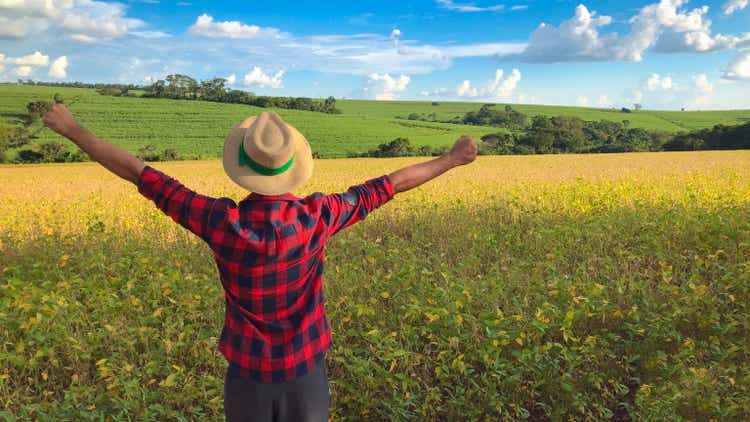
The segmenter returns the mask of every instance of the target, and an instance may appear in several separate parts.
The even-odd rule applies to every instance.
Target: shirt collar
[[[266,195],[260,194],[253,192],[246,197],[245,200],[258,201],[296,201],[300,199],[291,193],[287,192],[279,195]]]

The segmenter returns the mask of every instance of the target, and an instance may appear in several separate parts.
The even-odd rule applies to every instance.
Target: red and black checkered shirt
[[[372,179],[343,193],[325,195],[318,192],[301,199],[289,193],[273,196],[251,194],[237,204],[230,198],[213,198],[196,193],[158,170],[146,166],[139,179],[138,190],[175,221],[203,239],[213,250],[226,298],[225,322],[217,347],[228,360],[230,375],[252,378],[264,382],[281,382],[303,376],[322,360],[332,341],[330,326],[325,312],[322,280],[325,244],[332,235],[364,218],[372,211],[391,199],[395,193],[387,175]]]

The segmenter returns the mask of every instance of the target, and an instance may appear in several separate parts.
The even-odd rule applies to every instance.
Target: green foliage
[[[750,110],[685,111],[661,111],[645,110],[625,115],[618,109],[587,108],[562,106],[512,104],[512,109],[528,116],[542,115],[548,117],[565,115],[577,117],[586,121],[599,121],[603,120],[619,122],[626,118],[629,122],[628,127],[635,127],[672,133],[710,128],[717,124],[734,125],[745,123],[750,119]],[[411,113],[429,114],[435,112],[439,121],[450,121],[455,118],[458,122],[468,112],[477,110],[479,106],[474,102],[441,102],[439,107],[433,107],[429,101],[379,101],[357,100],[338,100],[337,105],[344,113],[365,116],[372,118],[392,118],[396,116],[407,116]],[[496,104],[497,109],[505,104]]]
[[[516,153],[516,138],[513,134],[505,133],[493,133],[481,137],[481,141],[478,146],[478,155],[504,155]]]
[[[70,153],[68,152],[66,147],[62,144],[57,142],[47,142],[40,145],[39,151],[42,155],[44,162],[64,162],[68,161],[67,158]]]
[[[152,144],[149,144],[139,149],[136,155],[139,158],[144,161],[154,162],[165,161],[175,161],[181,159],[178,152],[174,149],[170,148],[166,149],[161,152],[158,152],[156,146]]]
[[[44,161],[44,155],[40,152],[28,149],[19,150],[15,161],[18,163],[28,163],[26,164],[35,163],[40,163]]]
[[[30,140],[30,135],[28,131],[25,127],[0,127],[0,151],[4,151],[11,148],[18,148],[27,145]]]
[[[97,94],[108,96],[125,96],[129,95],[130,88],[126,85],[106,85],[108,86],[101,87],[96,90]]]
[[[27,104],[26,108],[28,113],[28,125],[42,118],[52,106],[52,102],[44,101],[34,101]]]
[[[417,150],[411,145],[408,139],[404,138],[396,138],[390,142],[381,144],[375,149],[368,152],[365,156],[382,158],[387,157],[396,157],[413,156],[417,154]]]
[[[226,79],[222,78],[216,78],[204,80],[199,83],[194,79],[186,75],[175,74],[166,76],[165,80],[158,80],[147,88],[144,97],[153,98],[186,99],[195,100],[199,99],[207,101],[250,105],[265,108],[273,107],[277,108],[312,111],[330,114],[341,114],[336,107],[336,101],[334,97],[329,97],[324,101],[320,101],[309,98],[300,97],[296,98],[284,97],[257,96],[253,93],[239,90],[231,90],[227,91],[225,87]]]
[[[25,149],[18,151],[15,162],[24,164],[33,163],[52,163],[75,162],[89,161],[91,159],[82,151],[77,149],[75,152],[69,152],[66,146],[57,142],[52,141],[43,143],[36,149]]]
[[[462,118],[462,123],[471,125],[494,126],[503,127],[512,130],[519,130],[525,128],[527,120],[527,116],[513,109],[510,105],[506,105],[502,111],[495,109],[495,104],[485,104],[476,112],[470,111]]]
[[[705,129],[688,133],[681,133],[677,135],[671,140],[665,143],[663,147],[666,150],[675,150],[682,151],[708,149],[746,149],[750,148],[750,122],[744,124],[735,126],[717,125],[710,129]]]

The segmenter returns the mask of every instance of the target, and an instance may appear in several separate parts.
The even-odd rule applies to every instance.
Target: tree
[[[148,95],[156,97],[162,97],[166,91],[166,82],[163,80],[158,80],[146,89]]]
[[[17,156],[16,161],[20,163],[38,163],[42,162],[44,158],[42,154],[36,151],[28,149],[26,149],[18,152]]]
[[[366,155],[373,157],[389,157],[412,156],[416,154],[414,147],[410,143],[408,139],[404,138],[397,138],[386,144],[381,144],[374,150],[369,151]]]
[[[225,99],[226,94],[225,85],[227,80],[223,78],[212,78],[214,79],[205,80],[201,81],[199,90],[202,99],[209,101],[221,101]],[[236,92],[242,92],[241,90]]]
[[[29,131],[24,127],[0,127],[0,152],[12,148],[19,148],[29,143],[31,139]]]
[[[29,102],[26,107],[28,114],[28,118],[27,125],[32,123],[37,120],[38,120],[48,112],[52,106],[52,103],[45,101],[35,101],[33,102]]]
[[[66,162],[68,157],[69,153],[64,145],[60,143],[56,142],[47,142],[39,146],[39,151],[42,155],[42,160],[45,162]]]
[[[196,98],[197,84],[195,80],[189,76],[181,74],[170,74],[172,75],[167,75],[166,80],[167,85],[166,90],[169,95],[175,98],[187,98],[188,93],[192,94],[194,99]]]
[[[634,108],[637,112],[638,111],[642,109],[642,104],[638,103],[634,103],[636,104],[633,104],[633,110]]]
[[[480,154],[498,154],[503,155],[508,154],[512,154],[516,143],[515,137],[511,134],[507,133],[495,133],[491,134],[488,134],[481,137],[481,142],[479,146]]]
[[[334,113],[337,111],[336,106],[336,100],[333,96],[329,96],[325,101],[323,105],[323,112],[328,113]]]
[[[665,151],[690,151],[703,149],[704,145],[704,140],[692,133],[681,133],[676,135],[669,141],[665,143],[663,147]]]
[[[155,147],[152,143],[147,145],[138,149],[136,156],[144,161],[160,161],[160,156]]]

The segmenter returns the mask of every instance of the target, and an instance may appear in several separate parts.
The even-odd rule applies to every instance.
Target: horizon
[[[482,104],[505,105],[527,107],[552,107],[586,109],[602,111],[614,111],[619,112],[624,108],[628,108],[632,113],[643,112],[669,112],[692,113],[731,111],[743,111],[750,110],[750,105],[744,108],[708,109],[656,109],[644,108],[637,110],[627,106],[619,107],[615,106],[607,107],[601,107],[559,104],[541,104],[521,103],[495,102],[492,98],[485,101],[470,101],[458,99],[439,100],[431,99],[404,99],[382,100],[363,98],[333,97],[338,101],[353,101],[383,103],[430,103],[434,102],[443,103],[470,104],[476,104],[479,108]],[[17,82],[3,81],[0,85],[20,85],[43,86],[51,87],[56,86],[51,84],[70,83],[92,84],[104,85],[126,85],[113,82],[106,82],[96,81],[92,82],[74,81],[60,82],[62,81],[41,81],[34,81],[30,84],[25,80],[22,85]],[[315,100],[325,100],[329,96],[313,97],[303,97],[291,95],[274,95],[272,94],[267,96],[273,96],[295,98],[309,98]],[[238,90],[250,93],[259,96],[266,96],[249,90],[240,88]],[[145,89],[149,85],[141,85],[131,84],[138,89]],[[66,86],[67,89],[93,89],[91,88]],[[179,99],[162,98],[162,100],[175,101],[184,101]]]
[[[0,83],[23,79],[91,83],[149,84],[177,72],[201,80],[219,77],[228,79],[228,88],[250,91],[257,95],[357,100],[466,102],[617,109],[639,103],[645,110],[674,111],[744,110],[750,93],[750,33],[746,29],[750,11],[747,0],[694,1],[680,0],[606,2],[448,1],[385,2],[376,6],[333,1],[322,4],[304,2],[268,4],[259,9],[236,2],[169,2],[154,0],[121,2],[74,0],[66,1],[0,3]]]

